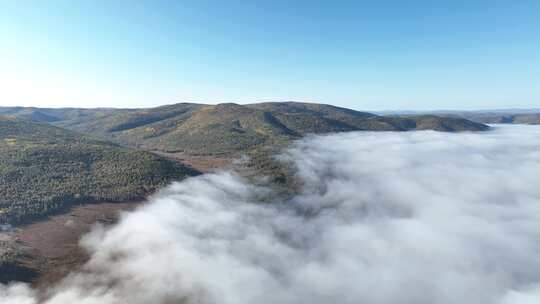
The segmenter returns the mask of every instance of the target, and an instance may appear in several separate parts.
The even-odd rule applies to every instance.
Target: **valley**
[[[275,160],[274,156],[289,146],[291,142],[309,135],[353,131],[389,131],[432,130],[449,132],[489,130],[486,125],[461,118],[426,115],[406,116],[383,116],[326,105],[286,102],[243,105],[231,104],[208,105],[196,104],[178,104],[148,109],[80,109],[0,108],[0,167],[0,221],[15,226],[2,233],[5,239],[0,266],[3,274],[0,280],[4,283],[11,281],[27,281],[40,288],[49,286],[83,264],[88,256],[78,245],[79,239],[97,223],[108,225],[116,221],[120,212],[137,208],[145,198],[171,182],[205,173],[231,168],[253,184],[272,188],[276,196],[286,198],[295,194],[300,186],[296,180],[294,168]]]

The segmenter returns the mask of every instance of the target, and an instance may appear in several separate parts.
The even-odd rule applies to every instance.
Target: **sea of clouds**
[[[311,137],[298,142],[280,158],[296,166],[302,186],[301,193],[287,201],[267,202],[274,195],[268,188],[251,185],[233,172],[209,174],[174,184],[153,197],[150,204],[123,216],[119,224],[109,229],[97,228],[82,240],[82,245],[91,252],[91,259],[82,271],[73,274],[44,294],[20,284],[0,287],[0,304],[57,304],[178,303],[269,304],[282,303],[451,304],[473,303],[488,304],[540,304],[540,126],[496,126],[493,131],[481,133],[444,133],[428,131],[400,133],[382,132],[360,132]]]

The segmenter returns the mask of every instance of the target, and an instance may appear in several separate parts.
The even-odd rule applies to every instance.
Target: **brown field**
[[[26,269],[37,274],[31,281],[36,287],[45,287],[58,281],[71,271],[75,270],[87,260],[88,256],[79,245],[79,239],[97,223],[108,225],[116,221],[120,212],[132,210],[143,203],[141,202],[127,202],[119,203],[101,202],[75,206],[63,214],[55,215],[40,221],[16,227],[13,233],[13,237],[26,254],[17,262]]]

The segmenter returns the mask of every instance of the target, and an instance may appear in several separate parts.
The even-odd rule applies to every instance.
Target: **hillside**
[[[251,107],[265,110],[270,112],[277,117],[285,124],[303,135],[313,133],[317,134],[341,131],[399,131],[422,130],[432,130],[452,132],[467,131],[478,131],[487,130],[487,126],[477,123],[470,122],[465,119],[452,119],[431,115],[403,116],[382,116],[329,105],[291,102],[285,102],[283,103],[266,103],[247,105]]]
[[[90,134],[126,145],[150,150],[173,153],[187,153],[193,155],[205,154],[209,155],[228,154],[247,150],[264,145],[274,145],[311,134],[362,130],[371,131],[400,131],[432,129],[442,131],[478,131],[487,129],[487,126],[460,118],[448,118],[422,115],[406,117],[394,116],[381,116],[328,105],[292,102],[240,105],[231,103],[212,105],[182,103],[148,109],[100,110],[81,110],[77,116],[75,109],[68,109],[64,114],[55,112],[57,120],[51,122],[56,125],[79,132]],[[53,115],[50,109],[42,113]]]
[[[449,110],[447,111],[417,112],[413,111],[401,112],[385,112],[384,114],[400,115],[404,116],[419,115],[425,116],[426,115],[435,115],[441,117],[460,118],[484,124],[540,124],[540,109],[507,109],[505,110],[488,110],[466,111]]]
[[[540,113],[536,112],[526,113],[504,112],[462,112],[458,113],[453,113],[447,116],[451,116],[469,119],[477,122],[493,124],[540,124]]]
[[[99,108],[90,109],[80,108],[48,108],[26,107],[22,107],[0,107],[0,115],[7,116],[11,116],[33,121],[38,122],[54,123],[55,122],[78,122],[89,121],[103,118],[115,114],[132,112],[134,109]]]
[[[124,148],[112,143],[95,139],[43,123],[37,123],[9,117],[0,117],[0,223],[19,221],[46,214],[72,204],[90,201],[119,201],[139,199],[174,179],[180,179],[197,172],[178,163],[157,156],[147,152]]]

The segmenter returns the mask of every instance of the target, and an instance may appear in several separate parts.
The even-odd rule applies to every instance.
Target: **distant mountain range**
[[[419,112],[411,111],[389,111],[381,112],[381,114],[388,115],[398,115],[402,116],[413,115],[435,115],[443,117],[450,117],[463,118],[480,123],[495,124],[540,124],[540,109],[501,109],[497,110],[487,110],[465,111],[450,110],[444,111]]]
[[[436,114],[441,116],[450,117],[456,117],[463,118],[483,123],[494,124],[508,123],[513,124],[540,124],[540,111],[536,112],[531,111],[527,113],[521,112],[506,112],[503,111],[499,112],[451,112]]]
[[[434,115],[392,116],[384,116],[327,105],[291,102],[279,102],[242,105],[230,103],[214,105],[183,103],[145,109],[80,109],[72,108],[58,109],[36,108],[0,108],[0,113],[39,122],[46,122],[67,129],[109,140],[125,145],[156,151],[171,152],[183,152],[193,154],[227,154],[246,150],[257,146],[296,139],[308,134],[364,130],[369,131],[402,131],[415,130],[464,131],[477,131],[486,130],[488,126],[457,117],[441,117]]]

